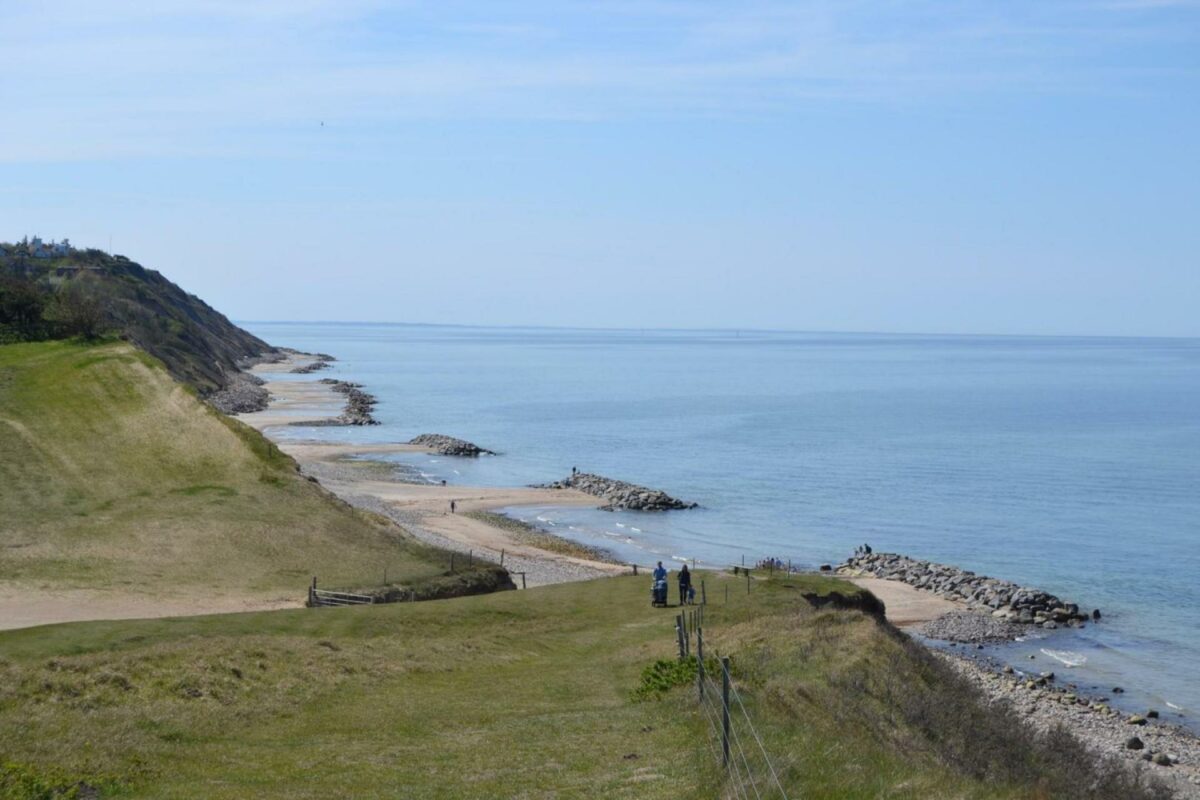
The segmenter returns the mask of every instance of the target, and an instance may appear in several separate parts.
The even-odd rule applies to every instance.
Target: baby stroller
[[[652,606],[659,607],[666,607],[668,604],[668,584],[665,578],[655,579],[652,585]]]

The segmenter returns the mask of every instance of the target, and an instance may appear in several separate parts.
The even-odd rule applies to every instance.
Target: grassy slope
[[[249,597],[302,597],[310,575],[319,574],[326,585],[377,583],[384,565],[401,580],[440,572],[444,567],[438,554],[401,535],[396,527],[348,508],[297,473],[292,461],[254,431],[209,409],[169,376],[158,363],[126,343],[87,346],[63,341],[0,346],[0,569],[0,582],[19,587],[119,589],[162,596],[215,591]]]
[[[439,602],[115,623],[83,623],[0,633],[0,752],[19,769],[42,775],[60,767],[63,780],[114,778],[120,796],[168,798],[313,797],[731,797],[712,766],[692,686],[675,688],[661,701],[634,701],[642,668],[674,651],[673,612],[649,608],[645,578],[625,577]],[[736,678],[792,797],[853,798],[987,798],[1088,796],[1030,788],[1040,780],[1034,746],[1018,734],[1015,746],[965,736],[961,744],[943,742],[911,709],[947,706],[974,727],[988,716],[939,683],[926,656],[859,611],[812,610],[799,596],[802,590],[855,592],[848,585],[821,578],[793,578],[756,586],[751,596],[732,592],[729,604],[708,607],[708,643],[733,655]],[[956,746],[988,753],[1014,746],[1025,774],[991,762],[958,758]],[[916,706],[888,692],[920,698]]]

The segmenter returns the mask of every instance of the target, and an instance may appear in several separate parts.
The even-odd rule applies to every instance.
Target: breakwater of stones
[[[850,576],[864,576],[904,582],[916,588],[926,590],[950,599],[965,602],[969,608],[986,613],[999,620],[1051,629],[1063,626],[1082,627],[1089,616],[1080,611],[1079,606],[1037,589],[1021,586],[1011,582],[980,575],[948,565],[914,559],[902,555],[885,553],[870,553],[852,557],[838,567],[837,573]],[[1099,619],[1099,610],[1092,612],[1092,618]]]
[[[539,486],[538,488],[565,489],[575,489],[601,498],[609,502],[599,508],[603,510],[626,509],[630,510],[659,511],[696,508],[697,504],[672,497],[665,492],[594,474],[578,472],[559,481]]]
[[[326,354],[318,353],[314,354],[306,353],[301,353],[296,350],[295,355],[309,356],[315,359],[312,362],[292,368],[289,373],[298,374],[307,374],[329,368],[332,362],[336,360],[333,356]]]
[[[497,455],[494,451],[479,446],[471,442],[442,434],[422,434],[410,440],[409,444],[425,447],[438,454],[450,456],[477,457],[481,455]]]
[[[377,401],[374,396],[362,390],[360,384],[328,378],[320,379],[320,382],[329,385],[333,391],[346,396],[346,403],[341,414],[336,418],[324,421],[299,423],[305,425],[324,425],[353,426],[376,425],[380,423],[372,416],[372,411]]]

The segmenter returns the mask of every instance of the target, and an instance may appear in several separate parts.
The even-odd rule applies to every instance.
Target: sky
[[[602,327],[764,328],[789,330],[1200,336],[1200,0],[853,0],[408,2],[363,0],[4,0],[0,4],[0,241],[34,234],[117,252],[155,269],[239,320],[320,320]]]

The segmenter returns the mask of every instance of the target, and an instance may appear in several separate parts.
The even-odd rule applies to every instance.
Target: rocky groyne
[[[329,368],[332,362],[336,360],[333,356],[326,354],[318,353],[312,354],[293,351],[294,355],[313,357],[314,360],[308,363],[294,367],[289,372],[295,374],[307,374]]]
[[[450,456],[477,457],[481,455],[497,455],[494,451],[483,448],[471,442],[453,437],[440,434],[422,434],[409,441],[409,444],[425,447],[438,454]]]
[[[838,567],[837,572],[842,575],[871,577],[899,581],[953,600],[965,602],[969,608],[986,613],[999,620],[1051,629],[1063,626],[1082,627],[1088,618],[1077,605],[1040,590],[1021,586],[1011,582],[979,575],[953,566],[918,560],[901,555],[885,553],[871,553],[854,556]],[[1094,618],[1099,619],[1099,611],[1094,611]]]
[[[545,485],[539,488],[566,489],[575,489],[601,498],[609,502],[600,507],[605,510],[625,509],[647,511],[660,511],[696,508],[697,504],[672,497],[664,492],[594,474],[578,472],[567,478]]]
[[[333,391],[346,396],[346,403],[341,414],[336,418],[320,422],[312,422],[296,423],[308,426],[319,425],[360,426],[380,424],[372,415],[373,408],[377,401],[374,396],[361,390],[361,384],[327,378],[319,380],[320,382],[329,385]]]

